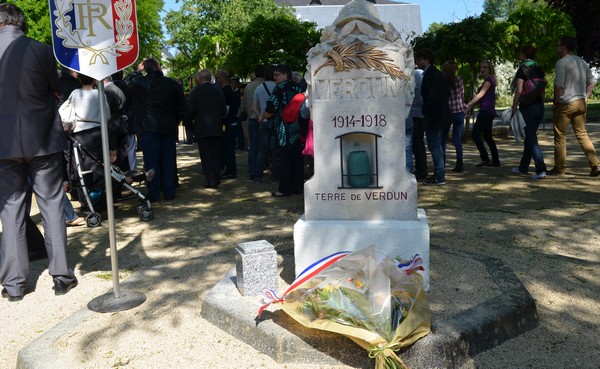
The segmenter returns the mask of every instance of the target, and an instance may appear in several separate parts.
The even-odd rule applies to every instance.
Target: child
[[[153,168],[144,173],[142,172],[138,172],[128,171],[124,172],[114,165],[113,164],[113,168],[118,178],[119,176],[119,182],[122,183],[132,184],[134,182],[143,182],[141,181],[151,182],[153,178],[155,171]],[[115,163],[117,159],[117,150],[110,150],[110,159],[111,163]]]

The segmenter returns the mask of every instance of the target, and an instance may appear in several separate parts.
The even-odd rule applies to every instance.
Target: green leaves
[[[242,76],[248,76],[258,64],[284,63],[290,65],[293,70],[301,70],[305,69],[307,61],[306,55],[309,49],[319,42],[320,33],[315,30],[314,24],[300,21],[289,15],[270,17],[259,15],[246,27],[239,30],[235,35],[230,54],[226,56],[226,62],[227,68]]]
[[[557,59],[556,50],[556,43],[561,36],[574,34],[575,30],[569,16],[564,13],[548,7],[543,3],[538,3],[534,4],[521,4],[509,13],[507,19],[503,23],[506,36],[503,41],[502,48],[503,53],[500,55],[507,60],[518,61],[520,54],[520,50],[523,45],[530,44],[534,45],[538,50],[536,59],[543,69],[548,71],[553,69]]]
[[[289,63],[295,70],[306,66],[306,53],[318,40],[320,36],[313,24],[297,21],[290,8],[277,6],[272,0],[209,0],[205,1],[193,0],[183,0],[181,11],[169,11],[164,23],[172,37],[169,44],[180,50],[189,61],[188,68],[174,70],[175,74],[186,73],[191,68],[225,69],[229,72],[244,77],[249,76],[257,65],[263,63]]]

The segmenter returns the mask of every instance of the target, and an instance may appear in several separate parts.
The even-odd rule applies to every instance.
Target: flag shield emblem
[[[53,37],[54,53],[56,58],[62,65],[81,73],[100,80],[131,65],[137,60],[139,49],[135,1],[131,0],[49,0]]]

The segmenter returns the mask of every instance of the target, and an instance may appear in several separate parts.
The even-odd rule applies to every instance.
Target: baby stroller
[[[99,191],[89,192],[84,179],[85,175],[91,173],[91,171],[82,170],[82,158],[87,157],[103,167],[103,163],[92,155],[82,144],[72,137],[68,136],[72,146],[72,159],[76,169],[78,185],[85,200],[87,206],[86,225],[89,227],[96,227],[101,225],[102,218],[100,214],[95,210],[105,202],[104,191]],[[135,180],[143,179],[143,174],[133,175],[129,175],[116,166],[111,164],[110,169],[111,177],[121,185],[140,199],[136,207],[136,211],[139,217],[143,221],[149,221],[153,219],[154,213],[150,202],[142,192],[132,186],[126,181],[126,177],[131,177]]]

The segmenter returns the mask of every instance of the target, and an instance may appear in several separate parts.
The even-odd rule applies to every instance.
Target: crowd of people
[[[83,145],[93,158],[102,158],[101,124],[108,124],[111,162],[126,172],[123,181],[146,180],[149,202],[173,201],[178,187],[176,149],[180,123],[184,123],[189,143],[197,143],[207,189],[217,189],[222,181],[238,178],[236,149],[248,150],[248,179],[261,184],[266,167],[270,168],[272,180],[279,183],[272,197],[283,197],[303,193],[304,173],[311,154],[307,140],[311,135],[312,123],[305,99],[307,85],[301,74],[284,64],[258,66],[247,86],[221,69],[215,75],[205,68],[193,75],[194,86],[186,97],[181,83],[164,75],[159,62],[152,58],[144,59],[134,72],[123,78],[122,71],[103,81],[106,99],[101,99],[95,87],[99,81],[64,68],[59,79],[52,49],[26,36],[27,28],[23,11],[13,4],[0,4],[0,66],[3,84],[13,87],[0,89],[0,111],[3,134],[0,138],[0,218],[2,222],[2,244],[0,248],[0,282],[3,287],[1,294],[10,301],[20,301],[28,288],[29,261],[35,237],[43,243],[37,252],[47,254],[56,296],[65,294],[78,283],[66,257],[66,226],[84,223],[74,210],[66,192],[82,201],[83,193],[72,190],[73,162],[66,138],[70,137]],[[423,49],[415,52],[415,94],[406,123],[406,168],[429,185],[446,184],[446,148],[451,129],[455,155],[454,172],[463,172],[465,166],[462,145],[466,115],[478,104],[479,110],[472,132],[481,160],[475,167],[499,167],[501,163],[492,131],[497,84],[492,63],[484,60],[480,65],[481,87],[469,102],[465,103],[463,81],[457,76],[458,64],[452,60],[444,62],[441,70],[436,67],[433,50]],[[514,81],[515,92],[511,115],[521,114],[526,124],[523,153],[519,165],[511,171],[519,175],[528,174],[532,158],[535,166],[534,180],[566,172],[566,129],[570,124],[591,168],[590,176],[600,176],[600,161],[585,128],[586,103],[596,82],[587,64],[574,54],[576,41],[574,37],[564,37],[559,40],[553,96],[554,167],[548,171],[537,138],[537,130],[544,116],[544,93],[525,100],[533,81],[544,81],[545,73],[535,61],[536,49],[530,45],[524,46]],[[90,196],[101,193],[104,185],[102,164],[87,157],[83,161]],[[28,216],[33,193],[41,213],[45,237],[29,236],[38,230]],[[144,171],[137,173],[136,150],[142,150]],[[433,160],[433,175],[428,172],[425,142]]]
[[[457,74],[457,63],[451,60],[444,62],[441,71],[434,66],[435,56],[431,49],[423,49],[415,53],[416,68],[413,74],[415,81],[415,95],[406,123],[406,168],[426,185],[444,185],[446,172],[446,145],[452,127],[452,140],[457,154],[453,172],[463,172],[464,166],[462,145],[466,115],[479,106],[472,132],[472,138],[479,152],[480,160],[474,167],[500,167],[501,163],[498,150],[492,132],[494,118],[498,115],[496,109],[496,91],[497,83],[493,64],[487,60],[480,62],[479,69],[482,84],[472,98],[465,104],[463,82]],[[517,175],[528,175],[532,159],[535,167],[534,179],[541,179],[549,175],[563,175],[566,170],[566,130],[570,124],[592,170],[588,175],[595,177],[600,175],[600,162],[585,127],[587,102],[597,82],[587,63],[575,54],[577,39],[566,35],[560,39],[557,46],[558,60],[556,64],[553,94],[554,168],[547,170],[542,151],[538,142],[537,131],[544,118],[544,99],[545,73],[535,59],[537,49],[531,45],[524,45],[521,50],[521,59],[513,80],[514,96],[510,114],[511,119],[518,113],[524,121],[524,149],[519,165],[510,171]],[[433,163],[433,175],[429,175],[424,141],[426,141]]]
[[[282,64],[277,65],[260,65],[255,68],[254,75],[247,85],[241,84],[237,78],[233,78],[225,71],[218,71],[215,77],[206,69],[197,72],[194,77],[195,85],[191,90],[187,102],[187,112],[183,123],[198,145],[206,187],[216,189],[223,180],[234,179],[238,177],[235,149],[248,150],[248,178],[257,184],[262,182],[265,168],[270,167],[272,180],[280,183],[272,194],[275,198],[303,193],[304,169],[305,158],[302,154],[303,146],[308,130],[308,110],[304,104],[306,85],[301,76],[294,74],[289,66]],[[298,122],[284,122],[284,109],[296,100],[300,101],[294,114],[298,117]]]

